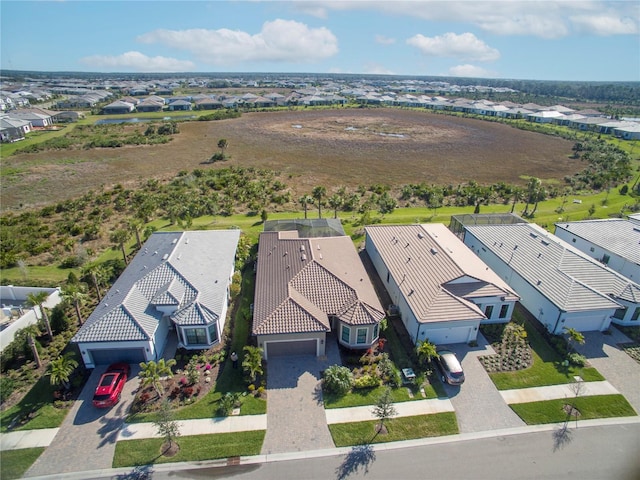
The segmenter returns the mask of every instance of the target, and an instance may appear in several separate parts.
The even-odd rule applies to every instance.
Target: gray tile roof
[[[618,303],[611,299],[620,298],[637,304],[640,299],[640,286],[611,270],[535,224],[514,224],[510,225],[470,225],[465,228],[511,268],[559,308],[565,311],[585,311],[595,309],[608,309],[618,307]]]
[[[369,239],[375,246],[414,314],[419,322],[432,322],[486,318],[481,310],[469,299],[493,296],[502,296],[511,301],[517,300],[518,296],[502,279],[490,269],[451,232],[443,224],[425,224],[421,225],[378,226],[365,227],[365,231]]]
[[[225,306],[229,278],[232,273],[240,230],[213,230],[212,231],[156,232],[147,241],[74,337],[73,342],[98,342],[147,340],[152,338],[163,315],[156,307],[161,306],[174,306],[178,309],[171,317],[174,322],[181,325],[210,324],[218,320]]]
[[[254,304],[253,331],[255,335],[317,332],[330,331],[329,316],[335,316],[349,324],[371,324],[379,322],[384,316],[384,312],[366,272],[349,237],[345,236],[314,238],[299,238],[296,231],[282,232],[263,232],[260,237],[258,256],[255,299]]]
[[[631,221],[623,219],[602,219],[600,220],[590,220],[571,222],[562,222],[556,223],[556,226],[574,235],[630,261],[640,266],[640,227],[635,223]]]

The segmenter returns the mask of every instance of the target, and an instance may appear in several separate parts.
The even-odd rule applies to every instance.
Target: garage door
[[[275,356],[292,355],[316,355],[317,351],[317,340],[304,340],[300,341],[276,342],[267,342],[266,344],[267,358]]]
[[[146,361],[143,348],[137,349],[94,349],[89,351],[95,365],[102,365],[120,362],[135,364]]]
[[[446,344],[465,343],[474,338],[472,335],[472,327],[458,327],[456,328],[451,328],[429,329],[426,330],[426,336],[430,342],[437,345],[442,344]]]
[[[585,315],[579,318],[567,320],[563,325],[568,328],[573,328],[577,330],[582,332],[591,331],[598,331],[602,329],[604,321],[603,315],[595,315],[589,316]]]

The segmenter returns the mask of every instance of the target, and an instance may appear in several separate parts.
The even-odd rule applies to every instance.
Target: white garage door
[[[600,331],[603,325],[604,319],[602,315],[596,315],[586,316],[586,315],[579,318],[565,320],[564,326],[568,328],[573,328],[581,332],[592,331]]]
[[[437,345],[446,344],[465,343],[474,338],[472,335],[472,327],[464,326],[466,327],[438,328],[426,329],[426,336],[430,342]]]
[[[266,342],[266,347],[267,359],[275,356],[294,355],[316,355],[317,351],[317,340],[313,339],[313,340],[290,341],[282,342]]]
[[[146,361],[143,348],[137,349],[96,349],[88,350],[93,360],[94,365],[103,365],[120,362],[135,364]]]

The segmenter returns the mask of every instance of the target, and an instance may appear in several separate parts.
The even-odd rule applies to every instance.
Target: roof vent
[[[177,238],[174,238],[172,242],[172,243],[174,246],[177,242]]]
[[[188,244],[189,242],[189,238],[185,239],[185,244]]]
[[[320,250],[321,248],[320,244],[317,244],[317,250]]]
[[[433,255],[434,253],[434,255],[438,253],[437,249],[433,247],[430,250]]]
[[[167,260],[167,259],[169,255],[166,253],[165,253],[162,258],[162,260]]]
[[[420,231],[417,236],[418,236],[419,239],[423,239],[424,237],[424,236]]]
[[[300,251],[304,252],[306,250],[304,245],[301,245],[300,247]]]
[[[288,253],[286,250],[283,255],[283,256],[287,256],[288,254]]]
[[[158,253],[158,251],[157,250],[153,252],[153,255],[157,255]]]
[[[307,259],[306,253],[305,255],[304,252],[301,256],[301,260],[304,261]]]
[[[323,259],[323,256],[321,252],[319,255],[320,260],[321,259]]]
[[[538,235],[535,233],[531,232],[529,233],[532,238],[537,238]]]

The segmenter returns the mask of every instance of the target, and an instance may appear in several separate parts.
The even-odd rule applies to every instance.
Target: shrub
[[[228,416],[232,412],[235,407],[239,406],[239,401],[240,397],[238,393],[227,392],[220,400],[218,406],[217,412],[222,416]]]
[[[0,403],[5,401],[13,392],[15,389],[15,382],[13,379],[6,377],[0,377]]]
[[[585,366],[587,362],[586,357],[580,354],[574,352],[569,354],[567,358],[568,358],[570,364],[574,366],[580,367],[584,367]]]
[[[356,389],[372,388],[376,387],[380,385],[380,379],[371,375],[367,374],[355,379],[353,386]]]
[[[332,365],[325,370],[323,376],[323,387],[328,392],[340,395],[344,395],[352,388],[353,382],[353,373],[346,367],[338,365]]]

